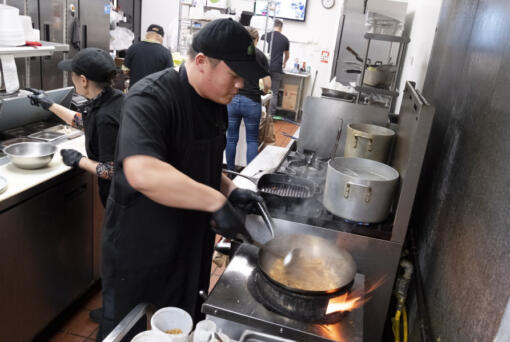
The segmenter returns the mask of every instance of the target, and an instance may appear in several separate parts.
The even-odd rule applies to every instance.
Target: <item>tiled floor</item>
[[[52,336],[49,340],[51,342],[87,342],[94,341],[98,330],[98,325],[89,319],[89,313],[90,311],[101,306],[102,299],[100,293],[97,293],[81,308],[64,323],[57,333]],[[276,121],[274,124],[274,130],[276,138],[275,146],[287,146],[291,139],[284,136],[279,132],[285,132],[292,135],[297,130],[297,126],[286,122]],[[213,263],[211,269],[210,291],[212,289],[223,272],[225,268],[225,264],[220,268]]]
[[[274,129],[276,141],[275,141],[274,145],[283,147],[287,146],[291,139],[281,134],[283,132],[292,135],[295,133],[298,127],[295,125],[287,122],[281,121],[275,121],[274,124]]]

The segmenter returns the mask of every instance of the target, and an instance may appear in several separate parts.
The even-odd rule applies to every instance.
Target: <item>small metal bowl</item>
[[[11,162],[18,167],[24,169],[36,169],[44,167],[52,160],[53,156],[57,149],[57,147],[51,144],[42,142],[22,142],[6,146],[3,151],[8,157]]]

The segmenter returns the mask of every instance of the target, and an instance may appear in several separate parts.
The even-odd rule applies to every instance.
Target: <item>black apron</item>
[[[204,318],[200,311],[203,301],[198,294],[199,290],[208,290],[215,235],[210,228],[210,213],[165,207],[154,202],[137,192],[127,203],[116,203],[114,199],[117,188],[112,184],[112,190],[108,199],[103,235],[102,281],[103,285],[103,319],[96,341],[101,341],[127,314],[133,307],[142,302],[152,303],[158,308],[168,306],[177,306],[189,312],[195,323]],[[225,132],[220,130],[214,138],[204,140],[191,139],[182,153],[177,158],[179,170],[197,181],[219,190],[220,186],[223,152],[226,142]],[[122,341],[129,341],[136,333],[147,329],[143,318]],[[185,106],[189,114],[193,109],[189,96],[184,91],[181,95],[187,100]],[[120,172],[113,177],[123,176]]]

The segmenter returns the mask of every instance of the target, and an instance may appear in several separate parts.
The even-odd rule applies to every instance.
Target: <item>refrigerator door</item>
[[[27,62],[28,64],[29,72],[26,79],[26,86],[36,88],[42,88],[41,60],[41,57],[30,57]],[[31,17],[32,21],[32,25],[35,29],[39,29],[40,25],[39,20],[39,9],[38,0],[26,0],[27,6],[27,14]]]
[[[81,48],[92,47],[97,47],[109,51],[109,43],[110,39],[109,32],[109,22],[111,6],[108,0],[79,0],[79,8],[81,27]]]
[[[41,1],[40,11],[40,20],[41,40],[60,43],[65,43],[65,32],[64,28],[66,23],[65,12],[66,0],[45,0],[43,6]],[[46,90],[60,88],[64,86],[64,77],[63,72],[58,69],[57,65],[64,57],[64,53],[60,52],[56,52],[51,56],[41,57],[42,79],[42,89]]]

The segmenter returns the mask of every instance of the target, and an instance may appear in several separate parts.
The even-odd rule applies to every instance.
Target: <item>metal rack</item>
[[[408,37],[395,36],[389,35],[369,33],[365,33],[364,37],[367,41],[367,43],[361,75],[359,85],[355,87],[359,94],[355,103],[360,103],[361,93],[382,95],[391,97],[390,112],[394,111],[395,102],[395,98],[399,96],[399,91],[397,88],[397,83],[400,78],[402,67],[403,58],[405,54],[406,48],[410,40]],[[399,45],[396,63],[397,70],[389,88],[390,89],[386,89],[368,86],[363,84],[371,42],[372,40],[389,42],[390,43],[398,43]]]
[[[69,52],[69,45],[67,44],[54,43],[54,42],[41,41],[42,46],[32,46],[10,47],[0,47],[0,55],[12,55],[16,58],[27,57],[48,56],[53,54],[53,52]]]

